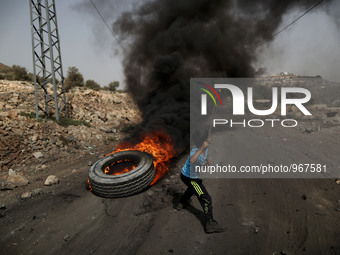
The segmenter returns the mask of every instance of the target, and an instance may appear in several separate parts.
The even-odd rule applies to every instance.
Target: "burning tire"
[[[89,170],[89,183],[93,191],[96,195],[109,198],[124,197],[135,194],[145,189],[153,181],[155,174],[152,155],[139,151],[122,151],[110,155],[96,162]],[[123,171],[116,173],[110,168],[115,168],[117,164],[129,164],[133,166],[133,170]]]

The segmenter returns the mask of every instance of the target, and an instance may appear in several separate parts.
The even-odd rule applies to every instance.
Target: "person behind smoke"
[[[188,206],[190,197],[195,194],[199,201],[203,209],[205,217],[205,232],[208,233],[221,232],[225,231],[225,228],[219,224],[213,219],[213,215],[212,200],[201,179],[197,178],[199,177],[198,173],[194,171],[195,166],[203,166],[207,164],[211,165],[210,164],[210,160],[208,156],[208,149],[210,141],[208,138],[208,134],[206,133],[201,134],[200,132],[196,131],[193,136],[193,140],[195,144],[195,146],[191,151],[189,156],[185,164],[182,169],[181,174],[181,179],[187,187],[186,191],[184,193],[181,197],[179,202],[176,206],[176,210],[180,210]]]

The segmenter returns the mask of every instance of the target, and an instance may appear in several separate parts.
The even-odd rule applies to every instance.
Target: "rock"
[[[17,112],[15,110],[12,110],[8,111],[8,116],[10,119],[14,119],[17,115]]]
[[[154,194],[154,192],[150,190],[145,193],[149,196],[153,196]]]
[[[13,134],[15,135],[22,136],[23,134],[23,130],[18,128],[16,128],[12,130]]]
[[[85,115],[84,111],[81,109],[80,108],[77,114],[77,116],[79,119],[83,119]]]
[[[338,179],[337,181],[336,179],[336,184],[339,184],[340,186],[340,179]]]
[[[281,251],[279,252],[274,252],[271,254],[276,255],[287,255],[289,254],[285,251]]]
[[[35,189],[32,191],[32,195],[35,196],[43,194],[43,193],[42,189],[37,188],[39,189]]]
[[[5,181],[1,181],[0,189],[3,190],[12,190],[16,188],[17,186],[13,183]]]
[[[37,135],[39,134],[35,134],[30,138],[33,142],[37,141],[39,136]]]
[[[92,166],[93,162],[92,161],[88,161],[88,166]]]
[[[36,159],[40,158],[44,156],[42,152],[34,152],[33,155]]]
[[[7,210],[6,206],[1,204],[0,207],[0,218],[4,217],[6,213],[6,208]]]
[[[0,112],[0,119],[1,117],[4,118],[8,116],[8,112]]]
[[[305,133],[311,133],[316,131],[318,129],[314,127],[306,127],[305,129]]]
[[[9,169],[8,172],[8,176],[12,177],[17,176],[17,175],[13,169]]]
[[[78,170],[74,169],[72,171],[73,175],[75,173],[77,173],[77,171]]]
[[[47,166],[44,164],[40,165],[37,165],[35,169],[37,170],[35,171],[43,171],[47,169]]]
[[[299,129],[302,133],[306,132],[306,128],[305,128],[301,126],[300,125]]]
[[[59,182],[59,178],[58,180],[57,176],[53,175],[50,175],[50,177],[49,175],[45,181],[44,185],[46,186],[50,186],[56,184],[60,183]]]
[[[21,199],[26,199],[32,197],[32,192],[28,191],[26,192],[21,195]]]
[[[16,186],[19,187],[28,185],[29,181],[24,177],[20,175],[16,175],[14,176],[8,176],[6,181],[10,183],[12,183]]]
[[[253,233],[257,233],[255,234],[259,233],[259,226],[254,225],[252,226],[253,232]]]

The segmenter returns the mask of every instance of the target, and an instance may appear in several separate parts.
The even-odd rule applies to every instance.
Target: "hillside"
[[[3,71],[9,70],[12,68],[0,62],[0,72]]]
[[[0,174],[7,175],[8,170],[12,168],[17,173],[24,175],[35,171],[43,165],[47,166],[53,162],[61,162],[80,157],[105,145],[111,144],[123,138],[125,134],[124,132],[141,121],[140,114],[132,98],[126,93],[75,89],[71,92],[66,94],[69,115],[75,125],[61,126],[51,119],[35,120],[35,109],[34,88],[30,82],[0,80],[0,132],[1,136],[0,145]]]

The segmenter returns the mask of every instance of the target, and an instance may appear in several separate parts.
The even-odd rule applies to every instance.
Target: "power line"
[[[124,51],[124,48],[122,44],[116,35],[111,28],[107,23],[102,15],[99,10],[93,2],[92,0],[90,0],[90,1],[95,9],[96,9],[97,12],[106,26],[109,30],[118,43],[122,48]]]
[[[286,26],[276,33],[275,33],[271,39],[273,39],[282,32],[292,25],[300,19],[309,12],[324,1],[325,0],[321,0],[315,4],[306,11],[296,19],[290,23]]]

